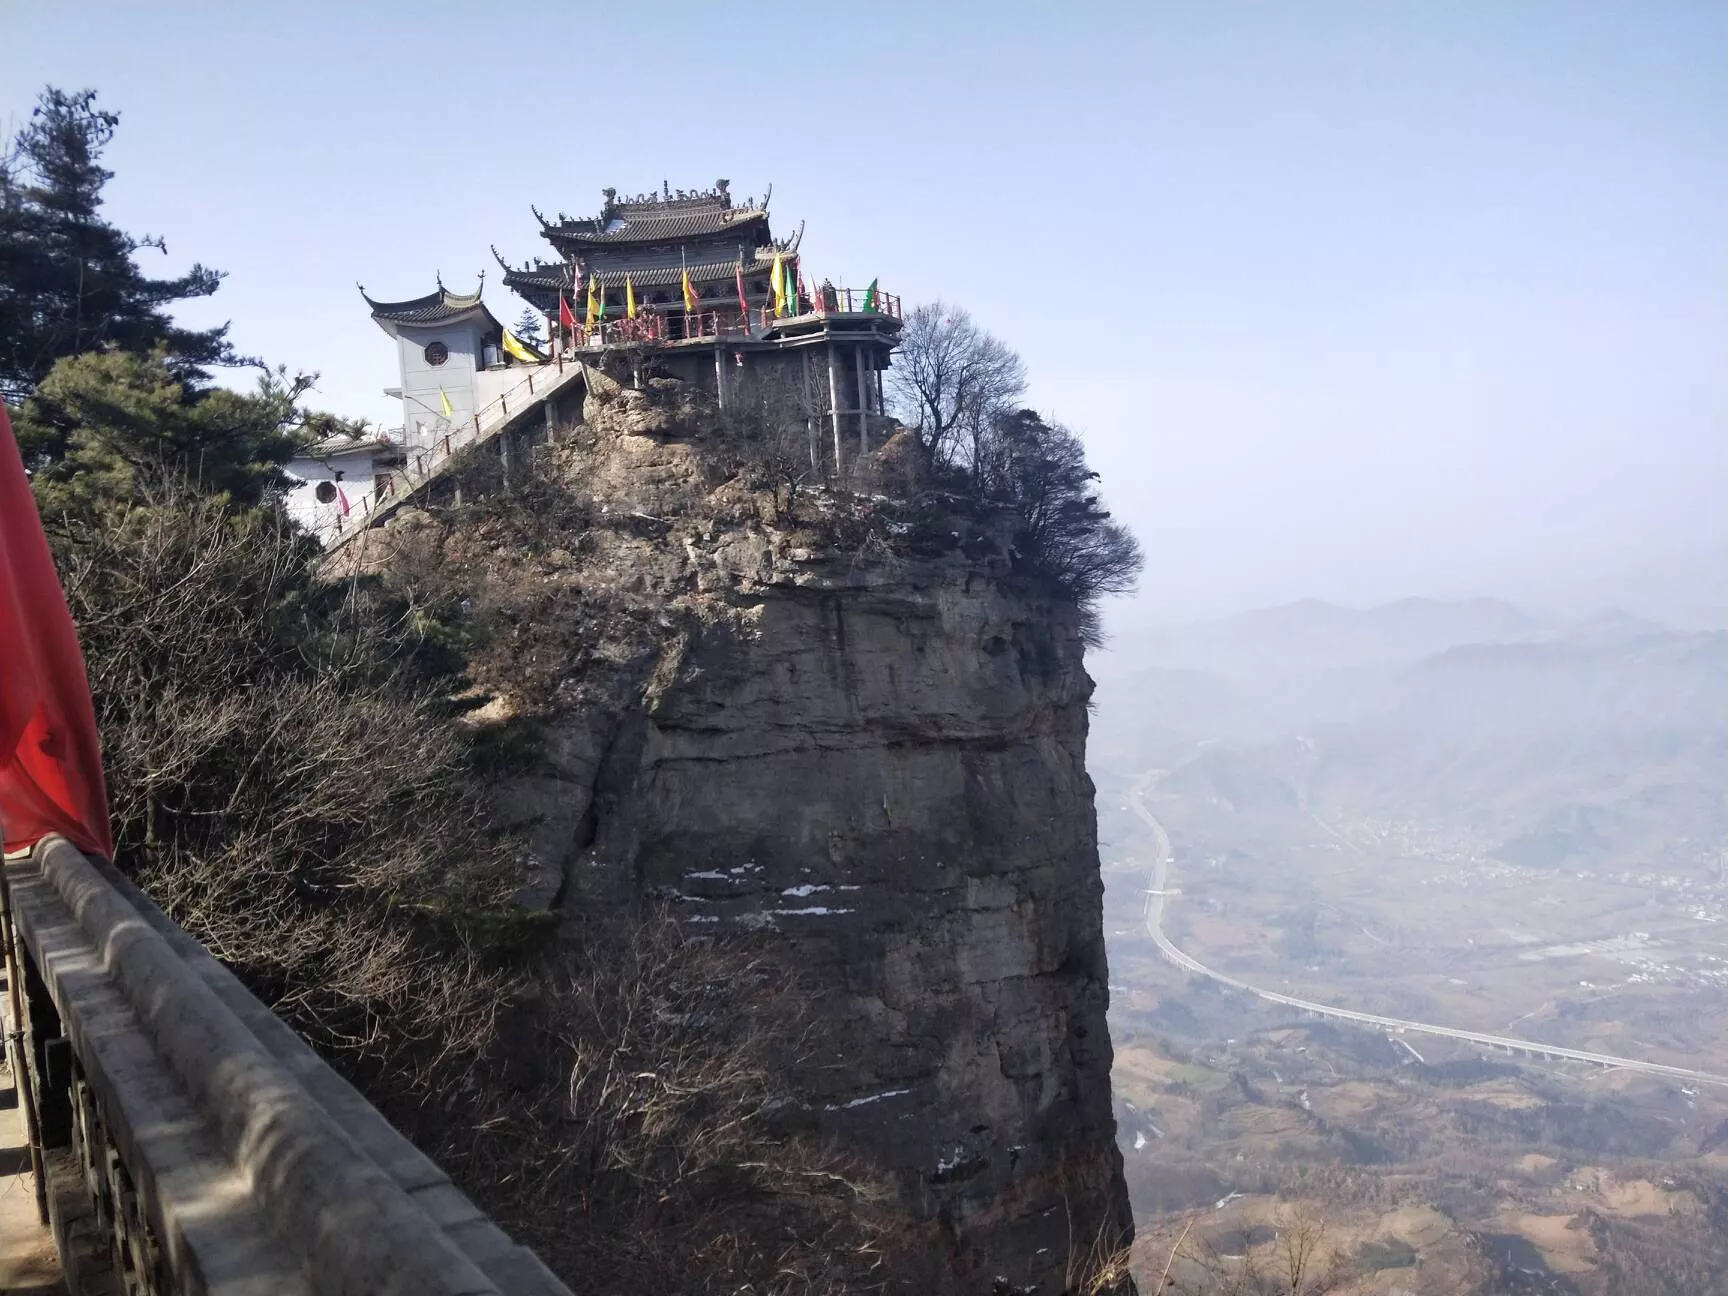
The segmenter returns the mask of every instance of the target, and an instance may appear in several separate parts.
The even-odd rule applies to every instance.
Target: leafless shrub
[[[1342,1290],[1354,1275],[1347,1259],[1328,1239],[1328,1224],[1323,1216],[1306,1205],[1282,1207],[1269,1222],[1270,1238],[1261,1238],[1255,1229],[1245,1229],[1226,1246],[1193,1230],[1191,1219],[1164,1263],[1161,1278],[1165,1290],[1185,1296],[1324,1296]]]
[[[547,988],[547,1021],[562,1092],[543,1091],[537,1110],[520,1118],[523,1148],[542,1148],[513,1181],[524,1197],[512,1214],[536,1215],[530,1237],[581,1291],[778,1292],[873,1291],[887,1282],[882,1242],[884,1192],[869,1176],[799,1130],[798,1112],[779,1079],[817,1039],[816,1020],[797,1008],[810,1000],[765,949],[744,939],[694,939],[664,914],[634,922],[586,921],[570,937]],[[550,1193],[580,1204],[577,1219],[533,1209]]]
[[[879,1290],[887,1281],[870,1180],[800,1131],[777,1078],[813,1037],[796,1007],[808,1000],[759,949],[687,938],[665,917],[593,914],[561,943],[547,921],[512,908],[513,846],[487,824],[486,796],[445,693],[453,685],[435,605],[460,593],[459,574],[445,574],[433,600],[411,582],[318,581],[315,549],[280,518],[169,486],[104,527],[61,523],[55,538],[71,606],[80,625],[105,746],[120,857],[156,900],[338,1066],[512,1232],[537,1247],[579,1291],[822,1293]],[[421,555],[436,575],[436,547]]]

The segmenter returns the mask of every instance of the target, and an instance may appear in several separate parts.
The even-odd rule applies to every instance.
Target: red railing
[[[873,289],[826,288],[817,290],[811,303],[813,313],[821,314],[836,313],[877,314],[887,315],[897,319],[901,318],[901,301],[898,296]]]
[[[901,299],[896,295],[873,290],[828,287],[799,295],[795,308],[778,317],[770,305],[752,306],[749,311],[721,308],[693,313],[644,311],[635,319],[601,320],[590,326],[578,325],[573,344],[578,347],[695,341],[748,335],[799,318],[837,314],[875,314],[901,319]]]

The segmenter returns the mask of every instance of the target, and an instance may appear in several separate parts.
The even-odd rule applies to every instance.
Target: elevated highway
[[[1169,835],[1144,802],[1150,779],[1141,779],[1129,793],[1133,810],[1155,837],[1156,858],[1145,893],[1143,912],[1146,929],[1164,958],[1184,970],[1263,999],[1321,1017],[1350,1022],[1398,1034],[1413,1033],[1442,1037],[1528,1056],[1589,1063],[1607,1068],[1627,1070],[1697,1084],[1728,1086],[1728,1077],[1681,1067],[1563,1047],[1537,1041],[1379,1015],[1313,1001],[1259,987],[1209,968],[1177,947],[1163,931],[1162,922],[1168,896],[1172,853]]]

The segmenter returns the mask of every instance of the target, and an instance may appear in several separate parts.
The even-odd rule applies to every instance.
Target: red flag
[[[576,319],[562,292],[559,298],[559,309],[558,316],[560,325],[565,328],[574,330],[577,323]]]
[[[741,311],[748,320],[749,309],[742,270],[742,260],[737,265],[736,278],[737,292]]]
[[[59,832],[83,850],[112,859],[113,847],[96,725],[78,640],[5,409],[0,406],[0,646],[0,824],[6,852],[28,848],[45,836]]]
[[[350,512],[350,505],[347,497],[341,485],[337,483],[336,488],[337,496],[343,516],[348,516]]]

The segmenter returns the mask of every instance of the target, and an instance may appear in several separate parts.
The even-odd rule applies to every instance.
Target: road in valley
[[[1728,1078],[1685,1068],[1567,1048],[1514,1037],[1508,1037],[1377,1015],[1315,1002],[1257,987],[1209,968],[1179,949],[1165,934],[1162,927],[1165,902],[1168,896],[1172,852],[1168,833],[1146,806],[1144,796],[1156,776],[1147,774],[1130,791],[1131,807],[1156,838],[1156,858],[1145,894],[1144,916],[1147,931],[1165,958],[1184,970],[1267,1000],[1324,1017],[1366,1025],[1396,1033],[1411,1032],[1438,1036],[1533,1056],[1585,1062],[1699,1084],[1728,1086]]]

